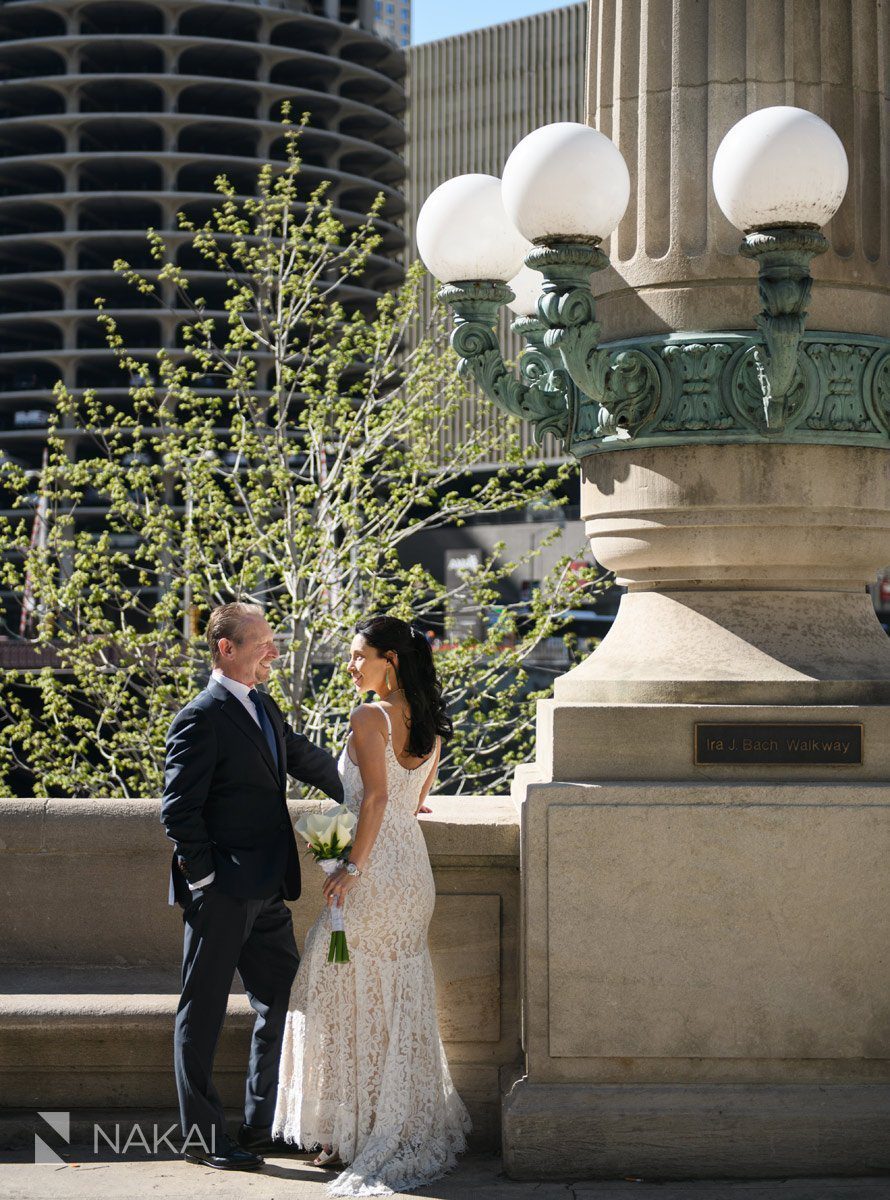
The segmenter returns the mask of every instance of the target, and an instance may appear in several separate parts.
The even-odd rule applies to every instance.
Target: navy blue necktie
[[[258,693],[254,688],[248,692],[248,698],[253,702],[258,718],[260,726],[270,748],[273,761],[277,771],[279,767],[278,749],[274,732],[271,722]]]

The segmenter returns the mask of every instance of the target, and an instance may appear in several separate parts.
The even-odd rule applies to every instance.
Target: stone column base
[[[503,1159],[506,1172],[513,1179],[642,1177],[671,1180],[866,1175],[890,1170],[890,1084],[818,1085],[721,1084],[699,1085],[652,1085],[536,1084],[523,1077],[505,1094],[502,1113]]]
[[[569,702],[549,699],[537,702],[536,763],[517,767],[513,792],[521,804],[527,784],[535,782],[575,782],[593,785],[618,781],[686,782],[693,786],[709,783],[748,783],[773,781],[782,786],[804,783],[883,783],[890,779],[890,705],[724,704],[637,704]],[[861,762],[847,763],[830,762],[764,763],[752,752],[749,761],[696,762],[696,726],[717,724],[742,725],[785,725],[812,731],[833,723],[861,725]]]
[[[873,601],[865,590],[808,589],[797,587],[631,591],[622,597],[615,622],[593,654],[554,683],[554,698],[566,702],[673,704],[879,705],[890,703],[890,640],[875,616]]]
[[[774,782],[708,781],[517,782],[521,802],[523,1039],[526,1076],[506,1091],[501,1121],[507,1172],[518,1178],[720,1178],[870,1174],[890,1167],[890,958],[887,953],[890,905],[890,786],[883,782],[797,783],[779,775]],[[645,747],[650,731],[641,729],[636,744]]]

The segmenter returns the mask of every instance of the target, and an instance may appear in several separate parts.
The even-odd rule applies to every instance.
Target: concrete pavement
[[[254,1173],[226,1173],[189,1165],[168,1154],[148,1159],[134,1151],[125,1160],[109,1152],[95,1157],[91,1147],[72,1147],[65,1165],[34,1165],[32,1149],[0,1152],[0,1196],[5,1200],[180,1200],[185,1196],[192,1200],[328,1200],[324,1184],[334,1176],[313,1167],[307,1157],[269,1158],[263,1171]],[[432,1200],[890,1200],[890,1178],[667,1183],[627,1180],[608,1182],[517,1182],[506,1179],[496,1156],[466,1156],[452,1175],[412,1194]]]

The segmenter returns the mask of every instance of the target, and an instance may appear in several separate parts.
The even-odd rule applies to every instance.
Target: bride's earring
[[[390,677],[389,666],[387,666],[385,674],[385,685],[388,691],[392,690],[391,685]]]

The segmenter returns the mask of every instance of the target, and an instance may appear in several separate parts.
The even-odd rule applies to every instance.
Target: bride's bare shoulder
[[[385,728],[385,718],[376,704],[370,703],[362,703],[352,710],[350,717],[350,724],[353,730],[359,733],[384,732]]]

